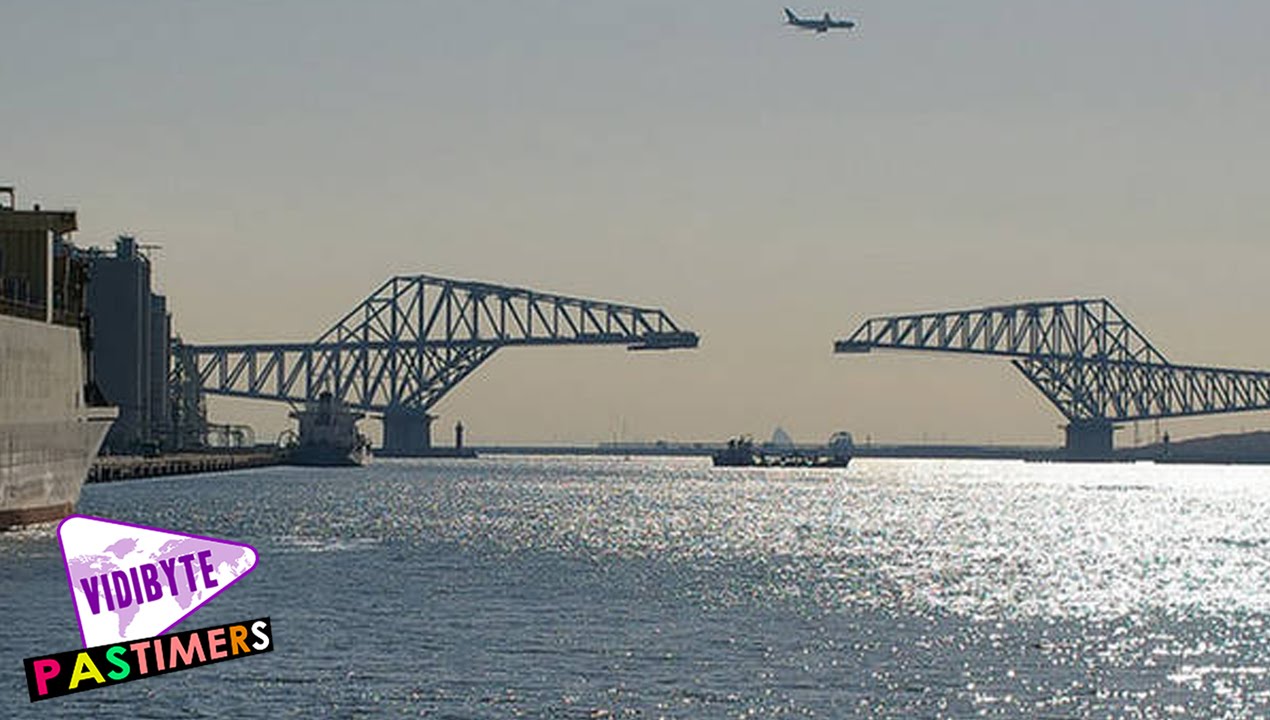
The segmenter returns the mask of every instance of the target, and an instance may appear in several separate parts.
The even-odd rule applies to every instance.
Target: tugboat
[[[838,468],[847,467],[852,457],[854,448],[852,437],[848,432],[836,432],[824,448],[802,449],[791,447],[769,451],[756,448],[751,438],[743,436],[729,440],[726,447],[712,454],[712,459],[714,467],[797,467]]]
[[[321,393],[316,401],[306,403],[304,409],[295,411],[289,414],[299,422],[299,435],[287,449],[287,462],[292,465],[337,467],[342,466],[358,466],[368,464],[371,458],[371,444],[367,437],[358,432],[356,424],[365,414],[351,411],[346,404],[337,399],[329,391]]]

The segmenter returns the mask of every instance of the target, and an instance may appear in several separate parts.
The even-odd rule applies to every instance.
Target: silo
[[[112,453],[128,453],[140,451],[148,437],[150,408],[149,399],[149,367],[151,363],[149,343],[151,319],[150,266],[148,260],[137,252],[135,238],[122,236],[117,239],[114,254],[100,250],[89,251],[90,279],[88,286],[88,310],[92,319],[94,379],[107,401],[119,408],[119,416],[106,438],[104,449]]]
[[[167,310],[166,299],[164,295],[150,295],[149,361],[148,365],[149,379],[148,393],[149,411],[148,441],[166,449],[172,447],[172,439],[170,435],[170,409],[168,401],[168,374],[170,350],[170,316]]]

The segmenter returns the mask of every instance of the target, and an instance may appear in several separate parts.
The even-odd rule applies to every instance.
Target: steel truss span
[[[421,275],[392,277],[312,343],[180,345],[175,349],[176,375],[208,394],[299,403],[328,390],[353,407],[393,417],[429,418],[428,411],[501,347],[551,345],[623,345],[632,350],[663,350],[697,347],[698,335],[680,328],[663,310],[540,292],[528,289]]]
[[[1068,447],[1073,450],[1072,427],[1087,429],[1105,437],[1105,449],[1110,451],[1110,435],[1113,422],[1270,409],[1270,372],[1176,364],[1170,362],[1105,298],[1013,304],[965,310],[869,318],[848,338],[835,342],[835,353],[860,353],[880,349],[1004,356],[1070,421]]]

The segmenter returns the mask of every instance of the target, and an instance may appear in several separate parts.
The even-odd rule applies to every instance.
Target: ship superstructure
[[[317,399],[292,412],[290,416],[298,420],[298,436],[295,443],[288,448],[287,457],[289,463],[297,465],[320,466],[354,466],[369,463],[371,456],[370,441],[357,430],[357,421],[364,417],[363,413],[355,412],[329,392],[322,392]]]

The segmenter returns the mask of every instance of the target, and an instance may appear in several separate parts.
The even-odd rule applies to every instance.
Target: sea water
[[[477,460],[378,461],[363,469],[276,468],[87,486],[78,510],[85,514],[252,544],[260,554],[258,567],[180,626],[192,628],[269,616],[273,622],[274,652],[32,704],[27,696],[21,659],[81,645],[53,524],[0,535],[0,717],[446,717],[450,718],[1261,717],[1270,710],[1270,468],[861,459],[845,470],[714,469],[702,458],[497,457]]]

